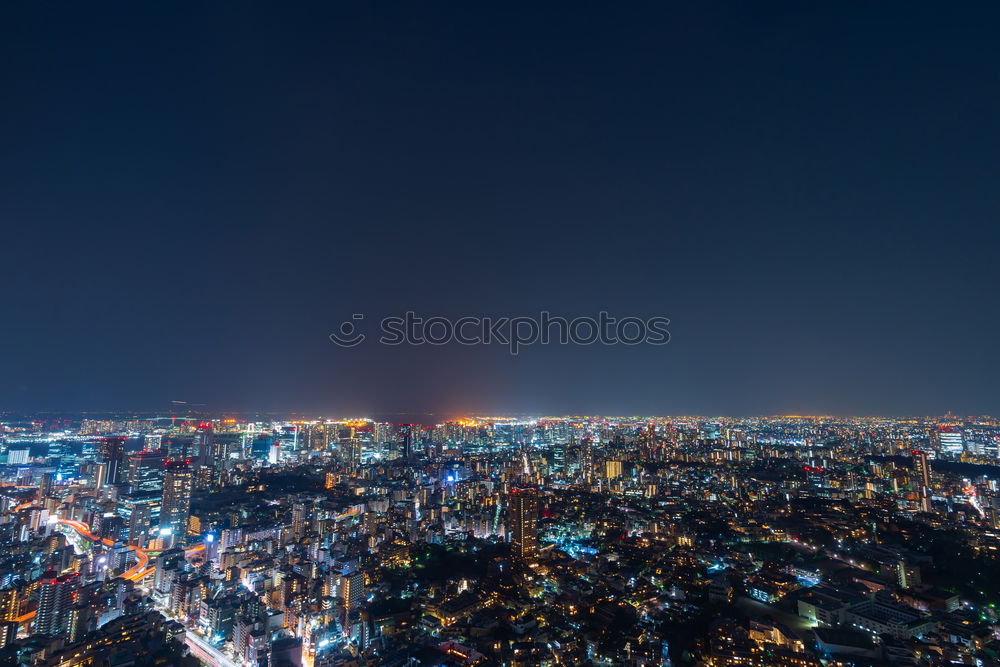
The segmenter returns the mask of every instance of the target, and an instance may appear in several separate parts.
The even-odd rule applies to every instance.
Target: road
[[[190,649],[192,654],[205,663],[214,667],[241,667],[238,664],[229,658],[216,648],[208,643],[201,637],[192,631],[187,630],[185,634],[185,642]]]
[[[155,567],[148,567],[149,557],[145,550],[133,546],[137,559],[137,563],[123,574],[123,578],[138,582],[155,571]],[[106,538],[101,538],[92,534],[86,524],[78,521],[66,519],[57,519],[59,523],[70,527],[77,531],[81,536],[96,542],[100,542],[108,546],[113,546],[115,542]],[[185,556],[189,558],[205,549],[205,544],[197,544],[185,549]]]
[[[92,541],[103,543],[107,546],[114,546],[114,541],[106,538],[101,538],[91,533],[87,525],[78,521],[66,519],[57,519],[58,523],[69,526],[75,530],[82,536]],[[122,576],[126,579],[137,581],[143,577],[137,575],[147,569],[147,565],[149,558],[145,551],[136,547],[133,547],[137,557],[137,562],[133,567],[128,569]]]

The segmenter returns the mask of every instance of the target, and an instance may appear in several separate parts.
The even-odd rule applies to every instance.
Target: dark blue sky
[[[0,409],[157,409],[181,399],[219,409],[340,411],[724,413],[997,413],[997,383],[1000,64],[996,35],[1000,9],[993,3],[662,3],[644,5],[509,3],[143,3],[15,2],[1,9],[0,215],[1,229]],[[532,315],[543,309],[562,314],[670,316],[672,341],[664,347],[531,347],[514,359],[502,347],[336,348],[326,335],[354,311],[373,318],[400,313]]]

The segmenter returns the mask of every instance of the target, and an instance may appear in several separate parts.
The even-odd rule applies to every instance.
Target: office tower
[[[593,450],[593,439],[588,437],[582,440],[579,452],[578,451],[580,471],[583,475],[584,479],[589,482],[592,478],[594,465]]]
[[[413,442],[412,425],[406,424],[408,425],[401,425],[399,434],[400,440],[400,454],[405,459],[410,459],[413,454]]]
[[[27,448],[10,448],[7,452],[7,465],[23,465],[28,463],[30,450]]]
[[[283,425],[278,433],[278,441],[281,458],[294,458],[298,448],[298,436],[299,434],[298,427],[294,425]]]
[[[526,561],[530,561],[537,555],[538,545],[537,531],[538,511],[538,499],[533,489],[514,489],[509,496],[509,510],[508,519],[512,545],[512,554],[515,558]]]
[[[565,474],[567,470],[566,465],[566,444],[556,444],[551,450],[550,456],[551,460],[549,467],[550,474]]]
[[[96,531],[101,537],[109,539],[113,541],[118,541],[127,535],[127,526],[125,520],[116,514],[112,513],[107,513],[96,520],[97,526]]]
[[[361,443],[359,439],[355,438],[351,439],[341,444],[341,448],[347,468],[351,473],[356,473],[360,467],[361,459]]]
[[[380,422],[375,424],[374,429],[374,439],[377,451],[381,453],[395,441],[395,437],[396,430],[394,425],[390,423],[384,423]]]
[[[205,537],[204,541],[205,547],[205,559],[210,562],[218,562],[219,549],[220,543],[216,538],[214,534],[208,533]]]
[[[609,460],[605,462],[605,477],[608,479],[616,479],[622,475],[622,462],[617,460]]]
[[[106,437],[101,439],[100,446],[100,454],[103,462],[107,463],[107,475],[105,481],[106,484],[113,485],[120,484],[123,480],[125,457],[124,450],[125,438],[119,437]]]
[[[210,424],[203,424],[199,428],[195,438],[195,451],[199,465],[215,468],[217,460],[214,433]]]
[[[54,474],[46,472],[41,475],[39,481],[39,490],[42,497],[47,497],[51,495],[54,482]]]
[[[57,635],[66,632],[69,618],[69,611],[73,601],[73,594],[78,586],[79,574],[70,574],[57,576],[54,570],[49,570],[43,575],[38,587],[38,607],[36,617],[35,631],[40,634],[47,635]]]
[[[158,493],[162,490],[166,456],[165,450],[145,450],[134,453],[129,458],[129,462],[127,479],[130,494]]]
[[[109,463],[104,462],[94,464],[94,472],[93,476],[95,489],[99,490],[107,483]]]
[[[148,532],[151,521],[151,509],[149,505],[145,503],[141,503],[133,506],[130,514],[128,529],[128,540],[130,544],[137,545],[141,547],[145,546],[144,539]]]
[[[344,605],[347,610],[353,609],[359,606],[363,598],[364,575],[357,571],[341,575],[340,595],[344,602]]]
[[[940,451],[947,454],[960,455],[964,450],[964,440],[962,432],[949,427],[944,427],[937,432],[937,437]]]
[[[161,531],[169,531],[176,535],[185,535],[190,509],[190,502],[193,482],[191,469],[187,462],[169,462],[165,466],[160,524]]]
[[[308,424],[303,427],[302,439],[307,450],[312,451],[325,451],[328,446],[330,438],[325,423],[318,423],[314,424]]]
[[[921,450],[915,450],[911,452],[913,460],[913,469],[917,484],[921,487],[929,488],[931,485],[930,470],[927,453]]]

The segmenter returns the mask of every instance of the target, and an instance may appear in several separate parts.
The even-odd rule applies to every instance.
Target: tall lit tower
[[[195,449],[198,459],[198,464],[204,466],[215,467],[216,463],[216,451],[214,431],[210,422],[204,422],[199,425],[195,439],[196,449]]]
[[[509,496],[509,531],[512,537],[512,557],[525,561],[533,560],[537,556],[538,548],[537,526],[538,522],[538,500],[535,491],[531,489],[514,489]]]
[[[79,574],[71,574],[58,576],[54,570],[48,570],[42,577],[39,583],[35,631],[40,634],[49,635],[58,635],[67,631],[68,613],[73,601],[73,594],[78,585]]]
[[[105,483],[111,485],[116,485],[123,481],[125,461],[124,448],[125,438],[119,437],[106,437],[101,439],[100,448],[101,459],[108,464]]]
[[[918,485],[927,488],[931,487],[930,471],[927,453],[922,450],[915,450],[911,452],[913,463],[913,469]]]
[[[412,434],[413,425],[409,424],[399,426],[400,442],[400,453],[402,457],[407,460],[411,459],[413,455],[413,432]]]
[[[160,530],[171,530],[176,535],[183,535],[186,531],[190,510],[190,503],[192,488],[192,472],[187,461],[167,462],[165,467],[162,502],[160,517]]]
[[[362,601],[364,584],[364,576],[361,572],[355,571],[354,572],[342,574],[340,588],[340,596],[343,600],[344,605],[346,609],[350,610],[358,607]]]
[[[166,455],[165,450],[144,450],[132,454],[129,459],[127,478],[129,489],[129,493],[134,494],[159,492],[162,488]]]

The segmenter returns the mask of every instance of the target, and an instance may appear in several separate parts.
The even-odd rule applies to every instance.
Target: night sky
[[[163,410],[174,400],[203,404],[209,410],[291,410],[360,415],[384,412],[698,414],[977,414],[998,412],[998,245],[1000,209],[1000,7],[995,3],[535,3],[431,2],[143,3],[17,1],[0,8],[0,221],[1,231],[0,410]],[[386,347],[373,343],[340,350],[326,336],[356,311],[373,320],[410,310],[425,315],[611,314],[670,317],[668,346],[529,347],[515,358],[501,346]]]

